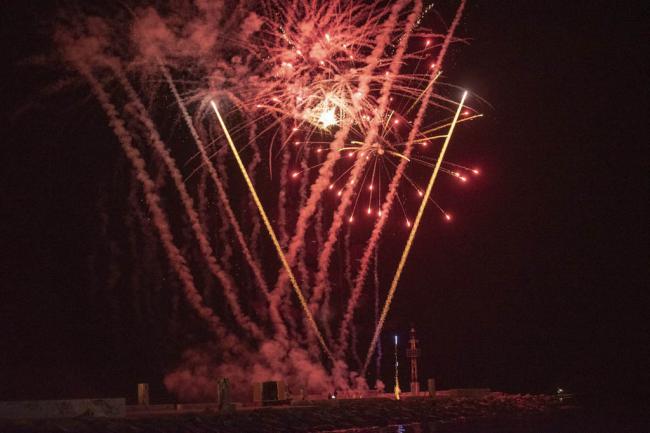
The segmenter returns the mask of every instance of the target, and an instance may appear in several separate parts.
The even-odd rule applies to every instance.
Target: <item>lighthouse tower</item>
[[[418,340],[416,339],[415,330],[414,328],[411,328],[410,333],[409,346],[406,355],[410,360],[411,382],[410,390],[412,394],[417,394],[419,391],[418,373],[417,366],[417,359],[421,353],[417,347]]]

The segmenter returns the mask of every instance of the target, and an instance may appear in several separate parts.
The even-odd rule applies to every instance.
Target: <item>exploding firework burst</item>
[[[207,397],[211,376],[227,376],[244,392],[247,381],[286,378],[292,385],[316,392],[365,387],[365,380],[347,366],[348,335],[379,239],[396,202],[410,232],[407,253],[427,202],[431,200],[447,220],[452,217],[430,198],[432,184],[421,181],[440,171],[462,182],[479,170],[442,160],[453,126],[482,116],[474,107],[462,112],[455,87],[440,85],[443,62],[462,12],[463,0],[448,30],[439,33],[420,26],[424,15],[432,9],[420,0],[385,2],[326,1],[256,2],[193,1],[160,8],[140,7],[119,12],[115,18],[65,13],[55,35],[61,57],[81,75],[103,108],[133,172],[137,190],[128,196],[144,195],[144,208],[132,198],[133,208],[151,215],[157,240],[148,235],[149,248],[159,247],[177,278],[188,303],[214,334],[205,344],[188,349],[179,367],[166,377],[167,388],[187,399]],[[330,259],[343,224],[363,217],[369,217],[370,233],[354,279],[347,263],[350,296],[341,311],[332,311],[331,294],[342,289],[330,283]],[[181,119],[192,146],[172,144],[169,123],[169,100]],[[242,199],[241,182],[228,161],[233,152],[254,200]],[[395,282],[370,348],[372,352],[395,289]],[[282,267],[263,248],[271,239]],[[205,285],[198,283],[197,274],[205,272]],[[418,215],[406,203],[419,203]],[[268,172],[257,170],[263,161],[268,164]],[[337,336],[331,326],[342,323]],[[207,288],[220,287],[219,296]],[[154,265],[145,262],[142,273]],[[264,227],[270,238],[260,236]],[[181,204],[170,204],[175,196]]]

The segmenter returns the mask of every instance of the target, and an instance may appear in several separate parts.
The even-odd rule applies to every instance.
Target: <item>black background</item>
[[[597,1],[470,1],[458,34],[470,38],[469,46],[456,46],[449,55],[445,71],[450,80],[477,93],[491,104],[484,119],[458,132],[448,158],[481,167],[483,175],[461,188],[441,184],[437,198],[455,213],[454,224],[437,224],[419,234],[387,325],[387,335],[398,332],[404,342],[409,324],[416,326],[422,347],[421,376],[436,377],[440,387],[481,386],[520,392],[552,391],[560,385],[571,391],[621,395],[643,394],[648,377],[648,250],[647,67],[641,62],[648,35],[638,31],[641,16],[630,3]],[[0,204],[2,223],[0,230],[0,399],[130,395],[135,382],[142,379],[135,354],[107,343],[105,321],[87,310],[88,259],[96,232],[97,179],[109,179],[118,145],[92,97],[43,97],[43,87],[57,80],[48,68],[33,64],[34,54],[48,52],[48,29],[57,6],[12,1],[1,4],[3,57]],[[440,10],[447,23],[453,14],[454,3],[442,2]],[[384,377],[390,377],[389,356],[384,357]],[[161,372],[153,372],[144,379],[159,382]],[[391,270],[381,271],[386,282]]]

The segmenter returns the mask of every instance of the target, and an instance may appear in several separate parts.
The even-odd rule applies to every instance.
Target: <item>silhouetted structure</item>
[[[411,382],[410,392],[415,393],[419,393],[419,387],[417,365],[417,359],[421,353],[417,347],[417,341],[415,333],[415,329],[412,327],[410,331],[409,347],[407,348],[406,355],[410,360]]]

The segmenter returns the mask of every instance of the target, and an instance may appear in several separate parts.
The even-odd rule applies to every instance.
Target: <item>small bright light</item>
[[[352,223],[353,222],[353,218],[351,215],[349,218],[349,222]]]
[[[344,190],[339,190],[337,194],[339,196],[343,195],[342,194],[342,191]]]
[[[319,62],[319,63],[321,66],[325,64],[326,63],[322,60],[320,61]]]
[[[335,116],[335,111],[332,107],[331,109],[325,110],[320,113],[318,120],[324,128],[326,128],[337,123],[336,114]]]
[[[300,141],[295,141],[294,143],[295,145],[299,145],[300,143]]]
[[[468,116],[470,113],[470,111],[468,110],[464,110],[462,114],[465,116]]]
[[[329,33],[327,33],[326,32],[325,37],[328,43],[329,41],[330,43],[330,38],[331,40]]]
[[[467,180],[467,178],[463,176],[459,176],[459,179],[464,182],[468,181]]]
[[[334,184],[329,184],[331,185],[327,188],[331,190],[332,190],[334,186]]]
[[[296,178],[299,174],[298,172],[293,172],[292,174],[292,178]]]
[[[302,54],[301,50],[297,50],[296,52],[297,54],[302,56]]]
[[[379,210],[378,212],[378,216],[382,216],[382,210]]]
[[[322,148],[318,148],[316,151],[317,153],[321,153],[322,152]]]
[[[348,157],[351,157],[349,158],[353,157],[353,153],[351,150],[348,154]]]
[[[398,336],[396,334],[394,337],[395,344],[397,344],[398,340]]]
[[[368,208],[367,210],[367,214],[370,215],[372,212],[371,208]]]
[[[373,190],[373,185],[371,185],[367,188],[371,191]]]
[[[444,214],[446,220],[449,221],[451,220],[451,215],[446,213],[445,212],[445,216]]]
[[[419,190],[418,189],[418,194],[421,198],[423,196],[423,192]]]
[[[410,220],[407,219],[406,221],[406,225],[407,227],[411,227],[411,223]]]
[[[431,41],[429,40],[426,41],[426,46],[428,47],[431,43]]]
[[[299,128],[295,127],[293,128],[292,129],[293,133],[294,132],[298,131],[298,129]]]
[[[471,170],[475,175],[479,175],[480,173],[481,172],[477,169],[473,169]]]
[[[422,142],[422,146],[425,147],[428,145],[428,142],[424,141],[426,142]]]
[[[430,65],[430,69],[436,68],[434,67],[436,66],[435,63],[431,63]]]
[[[399,119],[395,119],[394,122],[395,126],[396,125],[399,123]]]

